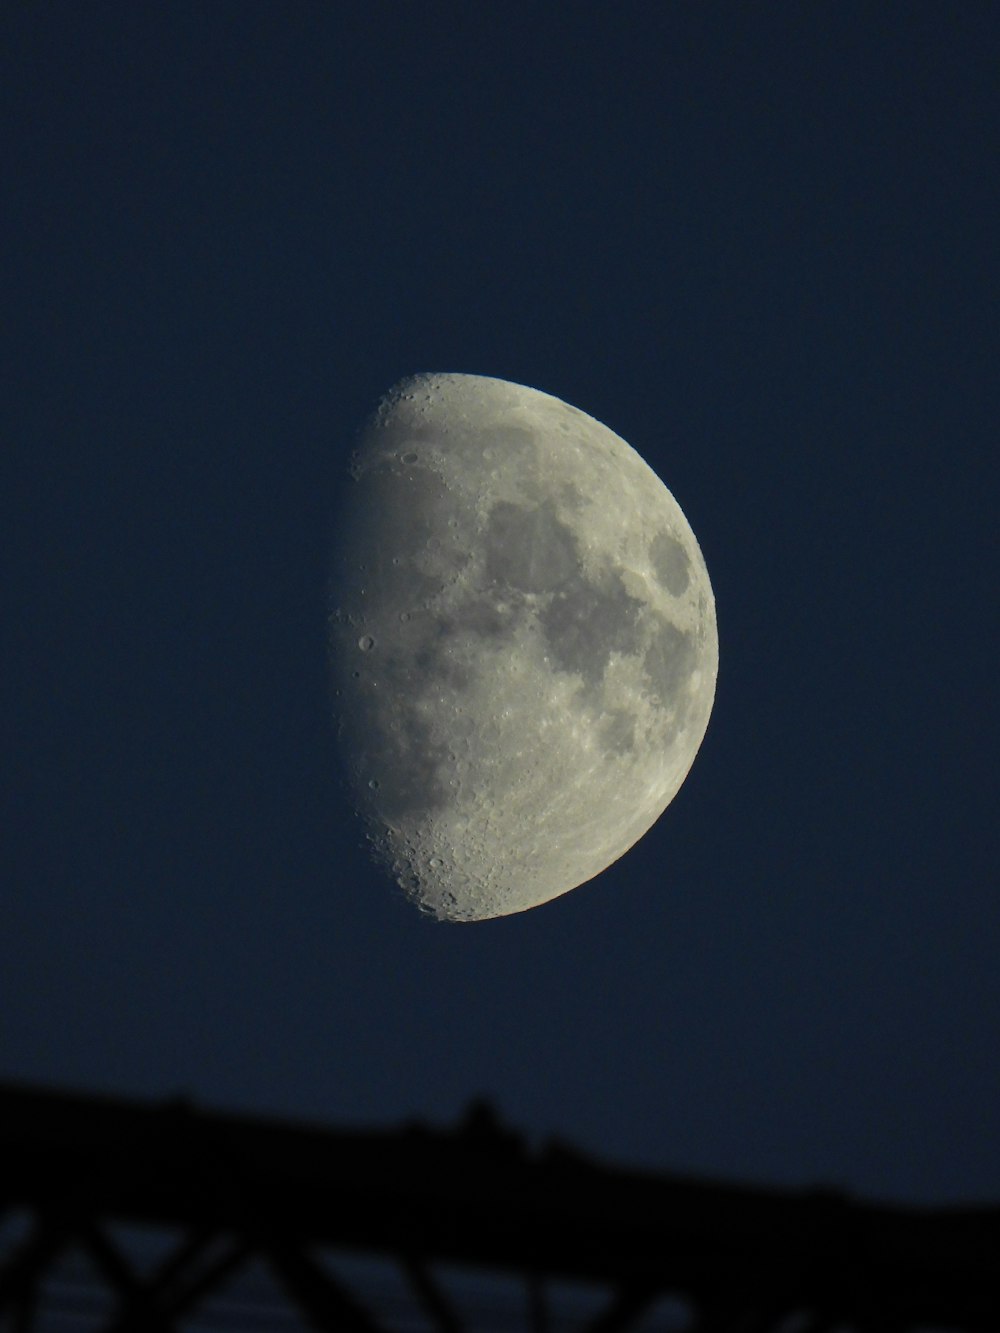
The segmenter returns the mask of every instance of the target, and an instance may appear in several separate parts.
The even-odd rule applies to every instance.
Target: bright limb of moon
[[[469,921],[511,914],[539,905],[596,876],[625,853],[657,820],[686,777],[706,731],[718,676],[718,642],[714,598],[700,547],[676,500],[634,449],[598,420],[539,390],[480,375],[428,374],[405,380],[389,392],[362,431],[341,508],[331,585],[330,654],[338,731],[353,794],[376,855],[422,910],[441,919]]]

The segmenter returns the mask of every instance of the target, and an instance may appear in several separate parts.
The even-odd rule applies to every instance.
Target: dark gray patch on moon
[[[623,755],[633,750],[635,745],[635,719],[634,715],[622,709],[615,709],[606,713],[600,723],[599,734],[602,745],[606,752]]]
[[[502,500],[490,510],[486,536],[486,573],[491,581],[523,592],[540,593],[555,589],[572,577],[579,564],[577,541],[571,530],[557,519],[551,501],[530,509]]]
[[[697,651],[691,636],[664,620],[655,633],[644,655],[644,666],[651,690],[663,707],[669,709],[676,705],[684,685],[697,665]]]
[[[617,575],[610,575],[607,588],[588,581],[578,569],[554,595],[539,617],[552,658],[559,669],[580,674],[590,686],[601,684],[612,651],[631,653],[638,645],[638,625],[641,603],[629,596]]]
[[[472,676],[468,666],[456,660],[449,652],[449,634],[443,625],[433,636],[415,649],[414,660],[421,674],[417,685],[422,691],[430,683],[446,685],[450,691],[460,693],[468,689]]]
[[[442,633],[447,637],[457,631],[467,631],[487,640],[501,638],[507,634],[515,618],[512,608],[508,605],[503,606],[478,598],[468,597],[456,606],[450,618],[443,618],[441,625]]]
[[[631,653],[638,646],[638,619],[643,605],[626,592],[619,575],[608,569],[603,585],[587,578],[583,572],[577,538],[571,529],[558,519],[551,500],[531,509],[505,501],[495,504],[489,515],[486,543],[486,573],[492,583],[516,594],[533,594],[539,597],[539,620],[554,667],[581,675],[590,687],[601,683],[611,652]]]
[[[677,539],[667,532],[660,532],[653,540],[650,546],[650,557],[658,580],[673,596],[681,596],[687,589],[690,577],[689,570],[689,557],[684,547]]]

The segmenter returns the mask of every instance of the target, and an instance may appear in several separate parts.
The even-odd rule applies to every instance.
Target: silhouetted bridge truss
[[[612,1170],[556,1145],[532,1154],[480,1104],[455,1131],[346,1132],[202,1112],[180,1102],[153,1106],[10,1086],[0,1092],[0,1329],[16,1332],[86,1328],[116,1333],[163,1333],[198,1328],[335,1330],[344,1333],[397,1329],[439,1333],[518,1328],[538,1333],[684,1330],[688,1333],[817,1333],[844,1329],[891,1333],[930,1328],[1000,1332],[1000,1208],[916,1209],[867,1205],[830,1192],[784,1192]]]

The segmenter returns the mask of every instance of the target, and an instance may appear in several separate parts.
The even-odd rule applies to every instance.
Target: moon
[[[594,418],[545,392],[503,380],[470,374],[425,374],[406,379],[392,388],[362,429],[345,484],[334,545],[329,637],[335,721],[353,803],[365,822],[372,853],[422,911],[440,920],[474,921],[518,913],[547,902],[602,873],[642,837],[677,793],[704,738],[714,698],[719,659],[715,603],[704,559],[688,522],[671,493],[630,445]]]

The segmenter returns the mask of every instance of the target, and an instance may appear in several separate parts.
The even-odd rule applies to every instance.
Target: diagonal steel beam
[[[33,1302],[38,1285],[45,1272],[73,1242],[73,1222],[63,1211],[56,1214],[36,1214],[34,1229],[0,1268],[0,1316],[9,1308],[22,1308]]]
[[[402,1258],[401,1265],[414,1291],[423,1307],[441,1333],[463,1333],[463,1324],[439,1283],[435,1280],[426,1264],[414,1256],[410,1255]]]
[[[291,1242],[272,1241],[264,1248],[264,1255],[276,1277],[290,1299],[300,1310],[317,1333],[381,1333],[378,1325],[354,1296],[302,1248]]]
[[[195,1307],[208,1294],[234,1275],[252,1254],[251,1246],[244,1238],[222,1238],[221,1251],[207,1262],[214,1238],[207,1238],[198,1249],[185,1242],[180,1248],[185,1262],[178,1262],[178,1256],[172,1256],[166,1281],[157,1274],[145,1282],[140,1282],[124,1301],[118,1313],[107,1328],[106,1333],[145,1333],[149,1330],[172,1329],[178,1319]]]

